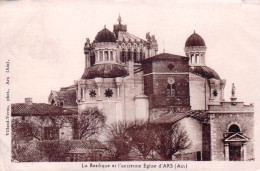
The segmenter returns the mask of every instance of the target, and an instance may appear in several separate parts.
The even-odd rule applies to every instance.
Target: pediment
[[[233,135],[226,137],[224,141],[227,142],[240,142],[249,141],[249,138],[245,136],[240,133],[234,133]]]

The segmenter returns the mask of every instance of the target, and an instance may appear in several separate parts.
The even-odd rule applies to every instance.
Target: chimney
[[[25,98],[25,104],[30,105],[32,104],[32,98],[30,96],[29,98]]]

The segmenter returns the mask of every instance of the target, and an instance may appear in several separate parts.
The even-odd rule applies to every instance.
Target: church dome
[[[190,67],[190,72],[197,75],[202,76],[203,78],[212,79],[210,78],[220,79],[219,75],[212,69],[206,66],[194,66]]]
[[[114,42],[115,44],[116,40],[116,39],[113,33],[107,29],[105,28],[103,29],[99,32],[98,33],[95,38],[95,42],[94,40],[95,43],[106,42]]]
[[[195,30],[194,32],[191,36],[190,35],[186,41],[185,46],[185,47],[198,46],[205,46],[205,43],[202,37],[196,33],[195,34]]]
[[[98,77],[105,78],[109,78],[122,77],[127,75],[127,71],[123,66],[118,64],[105,63],[103,64],[97,64],[87,69],[82,76],[82,79],[92,79]]]

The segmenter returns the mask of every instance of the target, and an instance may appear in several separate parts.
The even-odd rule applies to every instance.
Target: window
[[[143,59],[143,53],[141,49],[140,51],[140,61],[144,60]]]
[[[110,60],[113,61],[114,60],[113,57],[113,51],[110,51]]]
[[[197,153],[197,161],[201,161],[201,152],[199,151],[197,151],[196,155]]]
[[[97,97],[96,96],[96,91],[94,90],[89,90],[89,94],[91,98]]]
[[[137,53],[135,48],[134,51],[134,63],[135,63],[139,62],[137,60]]]
[[[108,61],[109,60],[108,51],[106,51],[104,52],[105,58],[105,60]]]
[[[122,63],[125,63],[125,53],[124,48],[121,53],[121,59]]]
[[[229,132],[235,133],[240,132],[240,128],[235,124],[232,124],[229,128]]]
[[[103,61],[103,52],[101,50],[99,53],[100,60],[98,61]]]
[[[216,97],[218,95],[218,91],[216,89],[213,91],[213,95]]]
[[[131,52],[129,48],[128,51],[128,60],[131,60]]]
[[[169,66],[167,66],[170,71],[174,68],[174,66],[171,62],[170,64],[167,65]]]
[[[90,64],[92,67],[95,63],[95,56],[91,56],[90,59]]]
[[[112,89],[106,89],[104,95],[105,93],[105,97],[111,98],[113,96],[113,92]]]
[[[173,84],[168,84],[167,89],[167,94],[173,96],[175,96],[175,83]]]
[[[44,127],[44,139],[47,140],[55,140],[59,139],[59,128],[57,127]]]

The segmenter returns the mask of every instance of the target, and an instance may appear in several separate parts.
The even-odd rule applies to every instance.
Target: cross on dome
[[[121,24],[122,20],[120,15],[120,13],[117,21],[120,23],[118,24]]]

